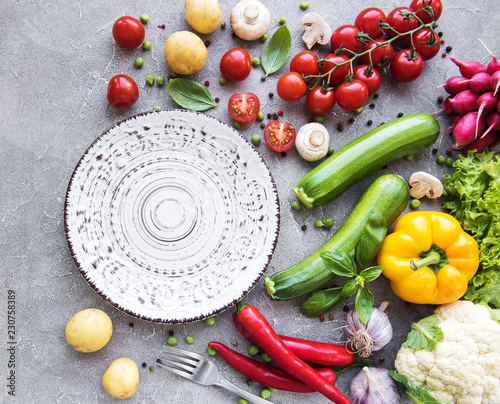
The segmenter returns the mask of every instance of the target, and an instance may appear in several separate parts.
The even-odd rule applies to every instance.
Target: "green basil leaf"
[[[313,295],[302,305],[300,309],[303,314],[309,317],[317,317],[338,306],[345,300],[344,296],[342,294],[342,287],[334,287],[336,288],[326,289],[318,292]]]
[[[291,48],[291,35],[286,25],[284,25],[277,29],[267,44],[263,51],[261,58],[261,63],[267,76],[277,71],[282,67],[288,56]]]
[[[186,79],[178,78],[176,79],[170,79],[168,86],[168,91],[175,102],[184,108],[196,111],[205,111],[218,105],[214,102],[210,93],[206,87],[196,82]]]
[[[346,298],[351,296],[355,294],[357,290],[359,285],[358,284],[355,280],[351,280],[344,285],[342,289],[342,295],[346,297]]]
[[[437,400],[426,390],[419,386],[415,385],[404,375],[395,371],[389,371],[391,377],[396,381],[403,384],[405,388],[405,395],[410,399],[416,403],[423,404],[443,404]]]
[[[365,282],[370,282],[378,278],[382,272],[383,268],[383,266],[375,266],[367,268],[360,272],[359,276],[362,277]]]
[[[366,223],[356,248],[356,258],[361,268],[366,268],[375,257],[378,252],[387,233],[387,227],[385,219],[378,209],[372,208],[370,212]]]
[[[401,346],[413,348],[417,350],[426,349],[433,352],[436,348],[438,342],[444,339],[444,335],[438,324],[438,319],[435,314],[420,320],[419,322],[411,324],[412,331],[409,332],[407,339]]]
[[[371,315],[373,311],[374,305],[374,298],[372,293],[364,286],[360,286],[357,293],[355,301],[355,309],[359,317],[364,324],[366,324]]]
[[[357,275],[356,265],[352,257],[348,254],[341,251],[329,251],[331,252],[322,253],[321,256],[327,268],[336,275],[346,277],[352,277]]]

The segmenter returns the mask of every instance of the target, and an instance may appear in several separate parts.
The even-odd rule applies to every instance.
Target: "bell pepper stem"
[[[413,260],[410,261],[410,265],[412,270],[415,271],[424,267],[431,265],[436,264],[440,262],[441,258],[438,252],[434,251],[431,251],[427,256],[421,259],[417,259]]]

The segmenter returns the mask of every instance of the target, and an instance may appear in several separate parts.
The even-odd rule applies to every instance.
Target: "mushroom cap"
[[[259,0],[242,0],[234,6],[231,12],[231,22],[233,30],[238,37],[245,40],[256,40],[266,33],[270,23],[270,12]]]
[[[329,43],[332,35],[332,31],[330,27],[320,15],[313,12],[311,12],[304,15],[301,20],[301,24],[305,32],[302,38],[310,50],[315,43],[325,45]]]
[[[421,197],[426,196],[432,200],[441,196],[443,192],[443,185],[439,179],[434,176],[430,174],[425,172],[420,171],[412,174],[409,179],[409,183],[411,187],[410,192],[411,197],[418,199],[423,198]]]
[[[326,127],[319,123],[313,122],[302,126],[299,130],[296,137],[295,145],[301,157],[308,161],[316,161],[326,156],[328,152],[330,136]]]

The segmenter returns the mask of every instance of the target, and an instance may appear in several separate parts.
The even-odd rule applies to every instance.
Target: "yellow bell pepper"
[[[421,304],[443,304],[455,301],[464,295],[467,289],[468,282],[475,274],[479,265],[478,247],[476,241],[463,230],[459,222],[452,216],[442,212],[426,211],[415,211],[404,215],[398,219],[394,226],[394,232],[386,236],[377,257],[378,265],[383,265],[383,275],[391,281],[391,287],[396,295],[409,302]]]

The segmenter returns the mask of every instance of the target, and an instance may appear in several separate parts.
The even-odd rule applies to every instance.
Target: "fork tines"
[[[164,355],[170,355],[170,357],[161,356],[157,359],[161,360],[157,364],[162,367],[171,371],[181,376],[188,378],[194,374],[201,362],[205,361],[205,358],[193,352],[178,348],[167,346],[166,349],[161,353]]]

